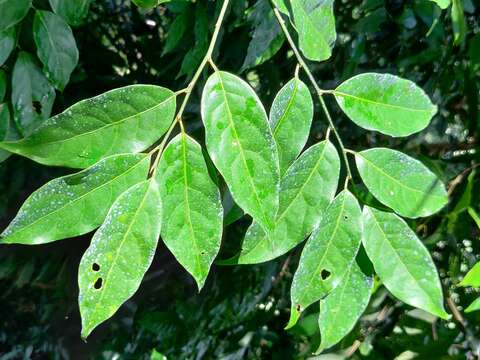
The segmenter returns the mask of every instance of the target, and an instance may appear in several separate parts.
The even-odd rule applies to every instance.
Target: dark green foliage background
[[[290,282],[299,257],[298,250],[267,264],[241,267],[215,267],[201,293],[197,294],[194,282],[179,266],[163,244],[159,246],[154,262],[139,291],[114,317],[96,330],[86,343],[81,342],[77,297],[77,266],[89,240],[88,236],[35,247],[9,246],[0,251],[0,358],[5,359],[116,358],[149,359],[154,349],[172,359],[306,359],[317,348],[319,339],[315,317],[306,313],[301,324],[286,333],[283,329],[288,319]],[[433,255],[442,278],[446,296],[462,310],[479,295],[476,290],[455,287],[476,261],[480,252],[478,227],[466,212],[457,213],[454,208],[465,191],[469,170],[479,159],[478,138],[480,134],[480,5],[470,0],[463,0],[468,30],[464,42],[454,47],[450,11],[440,11],[433,2],[418,0],[364,1],[336,1],[336,22],[339,35],[332,59],[326,62],[311,65],[323,88],[332,88],[355,74],[368,71],[389,72],[414,81],[426,91],[439,106],[439,112],[426,130],[408,139],[396,139],[362,130],[346,119],[333,101],[329,104],[347,147],[357,150],[379,146],[399,149],[424,161],[451,187],[452,197],[449,206],[432,218],[410,221]],[[53,114],[76,102],[114,88],[134,83],[152,83],[179,90],[185,86],[205,52],[220,2],[203,0],[195,2],[176,1],[149,11],[140,10],[127,0],[104,0],[93,2],[86,22],[73,30],[80,53],[80,62],[64,92],[57,94]],[[479,313],[463,314],[463,324],[458,320],[429,322],[412,316],[411,308],[396,301],[381,288],[375,294],[365,315],[352,333],[334,350],[346,349],[357,339],[363,342],[353,358],[391,359],[406,351],[417,353],[421,359],[475,359],[480,345]],[[257,1],[234,0],[215,56],[217,65],[249,80],[265,104],[270,104],[279,88],[293,76],[296,64],[286,44],[269,61],[248,70],[242,70],[256,20],[249,10]],[[3,229],[29,194],[50,179],[65,174],[67,170],[43,167],[20,157],[13,156],[0,165],[0,224]],[[235,254],[249,222],[241,219],[226,228],[220,259]],[[188,132],[201,141],[203,132],[198,114],[202,86],[197,86],[185,115]],[[317,107],[311,142],[324,138],[327,123]],[[164,54],[165,44],[172,41],[171,30],[179,16],[186,20],[184,34]],[[479,212],[478,176],[474,181],[471,205]],[[258,0],[260,8],[269,11],[267,0]],[[5,66],[8,71],[13,65],[14,53]],[[275,26],[264,29],[275,35]],[[28,50],[28,40],[19,45]],[[436,17],[439,22],[428,32]],[[37,1],[35,5],[41,8],[45,2]]]

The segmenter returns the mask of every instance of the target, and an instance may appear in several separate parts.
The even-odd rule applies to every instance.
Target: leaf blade
[[[63,18],[69,25],[74,26],[78,26],[82,24],[84,20],[88,13],[91,0],[49,0],[51,7],[55,13]]]
[[[13,26],[22,20],[27,14],[32,4],[32,0],[15,0],[13,1],[2,1],[0,4],[0,12],[2,15],[0,18],[0,32]]]

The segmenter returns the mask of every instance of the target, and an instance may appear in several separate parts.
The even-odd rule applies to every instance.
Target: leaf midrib
[[[292,95],[291,96],[288,102],[287,107],[275,126],[275,128],[273,132],[274,137],[277,133],[282,124],[285,120],[290,112],[291,109],[293,105],[294,100],[298,91],[299,84],[298,79],[295,78],[295,84]]]

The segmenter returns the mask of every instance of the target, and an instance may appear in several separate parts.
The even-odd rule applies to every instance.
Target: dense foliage
[[[0,2],[0,56],[1,134],[4,138],[1,169],[3,244],[38,244],[31,248],[19,245],[1,246],[0,276],[3,326],[0,330],[0,353],[7,358],[84,356],[166,358],[306,358],[320,350],[344,357],[396,358],[474,358],[478,356],[477,289],[480,285],[476,243],[480,225],[476,170],[478,161],[480,46],[478,6],[470,1],[366,1],[361,2],[273,1],[135,1],[139,8],[126,1],[10,1]],[[144,278],[135,296],[82,344],[79,340],[78,285],[83,338],[114,313],[135,291]],[[10,153],[14,152],[42,164],[87,170],[79,171],[42,166]],[[89,233],[100,226],[94,235],[46,243]],[[301,242],[313,231],[305,246]]]

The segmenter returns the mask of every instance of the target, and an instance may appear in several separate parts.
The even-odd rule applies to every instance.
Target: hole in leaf
[[[322,280],[326,280],[331,276],[331,272],[325,269],[322,269],[320,275]]]
[[[202,250],[201,255],[205,255],[206,254],[204,250],[203,252]]]
[[[99,289],[101,289],[103,281],[103,279],[102,278],[98,278],[94,284],[94,288],[98,290]]]
[[[41,114],[42,106],[40,102],[38,101],[33,101],[32,104],[33,108],[37,114]]]
[[[96,272],[100,270],[100,265],[96,264],[98,263],[93,263],[92,266],[92,270]]]
[[[300,304],[297,304],[296,306],[296,310],[299,312],[301,312],[301,308]]]
[[[348,216],[346,214],[344,217],[345,220],[348,220]]]

